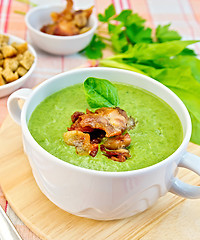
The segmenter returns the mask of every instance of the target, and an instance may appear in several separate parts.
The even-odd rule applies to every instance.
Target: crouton
[[[2,51],[4,58],[16,56],[17,52],[17,50],[13,47],[9,45],[4,46],[2,47]]]
[[[20,66],[16,71],[20,77],[24,76],[27,72],[27,70],[23,67]]]
[[[27,51],[23,54],[23,58],[20,62],[20,63],[25,69],[29,70],[32,65],[34,61],[34,56],[28,51]]]
[[[27,42],[25,42],[21,44],[14,42],[10,45],[12,46],[16,49],[18,53],[24,53],[27,49],[28,51],[28,46]]]
[[[0,34],[0,44],[1,46],[5,44],[7,45],[9,40],[9,37],[5,35]]]
[[[19,61],[15,58],[6,58],[4,61],[3,65],[4,69],[8,68],[12,70],[13,72],[16,71],[19,65]]]
[[[0,60],[3,59],[3,55],[4,54],[0,53]]]
[[[0,75],[0,86],[7,84],[6,83],[1,74]]]
[[[11,82],[16,80],[20,77],[18,77],[18,73],[17,72],[13,73],[10,69],[7,68],[3,70],[2,73],[3,76],[7,82]]]

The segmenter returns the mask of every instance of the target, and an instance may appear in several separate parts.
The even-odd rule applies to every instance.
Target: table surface
[[[171,23],[171,27],[179,32],[183,37],[183,39],[200,39],[200,0],[129,0],[96,0],[95,3],[96,12],[98,13],[103,12],[106,7],[110,4],[113,3],[119,13],[123,9],[131,9],[146,19],[147,19],[147,26],[154,28],[159,24],[164,24]],[[68,56],[56,56],[50,55],[40,50],[34,46],[38,56],[38,63],[35,71],[31,78],[24,87],[32,88],[36,85],[57,74],[81,66],[89,67],[93,64],[83,56],[79,54]],[[28,5],[13,0],[0,0],[0,32],[4,32],[12,34],[29,41],[27,34],[27,30],[24,21],[24,16],[14,13],[15,9],[26,12],[30,9]],[[39,238],[32,233],[19,219],[12,210],[0,189],[0,203],[14,224],[24,240],[38,240]],[[151,239],[155,240],[160,239],[161,235],[166,228],[164,219],[161,223],[159,229],[154,229],[151,234],[144,238],[144,240]],[[3,122],[7,114],[8,114],[6,105],[7,97],[5,97],[0,99],[0,127]],[[86,7],[92,4],[94,0],[74,0],[76,6]],[[181,210],[178,209],[170,216],[172,224],[169,226],[175,235],[175,220],[176,213]],[[53,0],[33,0],[38,4],[46,4],[56,2]],[[200,44],[195,44],[195,51],[200,55]],[[192,207],[193,205],[198,203],[188,201],[190,202],[184,203]],[[186,234],[184,239],[193,239],[191,233],[189,238]],[[171,239],[172,236],[164,236],[166,237],[161,239]],[[64,0],[60,0],[59,2],[64,2]]]

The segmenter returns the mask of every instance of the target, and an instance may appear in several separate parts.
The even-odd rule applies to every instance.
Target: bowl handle
[[[21,125],[21,108],[20,108],[18,100],[21,99],[26,100],[32,92],[33,91],[32,89],[24,88],[19,90],[18,90],[11,94],[8,99],[7,103],[8,111],[13,120],[18,124]]]
[[[171,192],[186,198],[192,198],[190,199],[200,198],[200,186],[193,186],[183,182],[177,178],[173,178],[172,181],[172,185],[170,189],[170,193]],[[186,152],[181,160],[178,165],[178,167],[182,167],[191,170],[199,175],[200,175],[200,157],[197,156],[188,152]]]

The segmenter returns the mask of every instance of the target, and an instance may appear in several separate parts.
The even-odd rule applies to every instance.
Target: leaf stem
[[[26,15],[26,12],[23,12],[18,10],[14,10],[14,13],[22,15]]]
[[[29,1],[30,0],[16,0],[16,1],[27,4],[33,7],[36,7],[38,5],[34,3]],[[20,11],[19,10],[19,12],[20,12]]]
[[[110,42],[112,40],[109,38],[104,36],[98,35],[100,39],[101,38],[102,39]]]

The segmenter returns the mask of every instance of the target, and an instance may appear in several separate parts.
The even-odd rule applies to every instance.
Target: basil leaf
[[[119,104],[119,100],[117,92],[117,90],[113,84],[109,81],[105,79],[101,79],[92,77],[90,77],[86,79],[84,83],[84,88],[88,103],[91,108],[110,107],[118,106]]]

